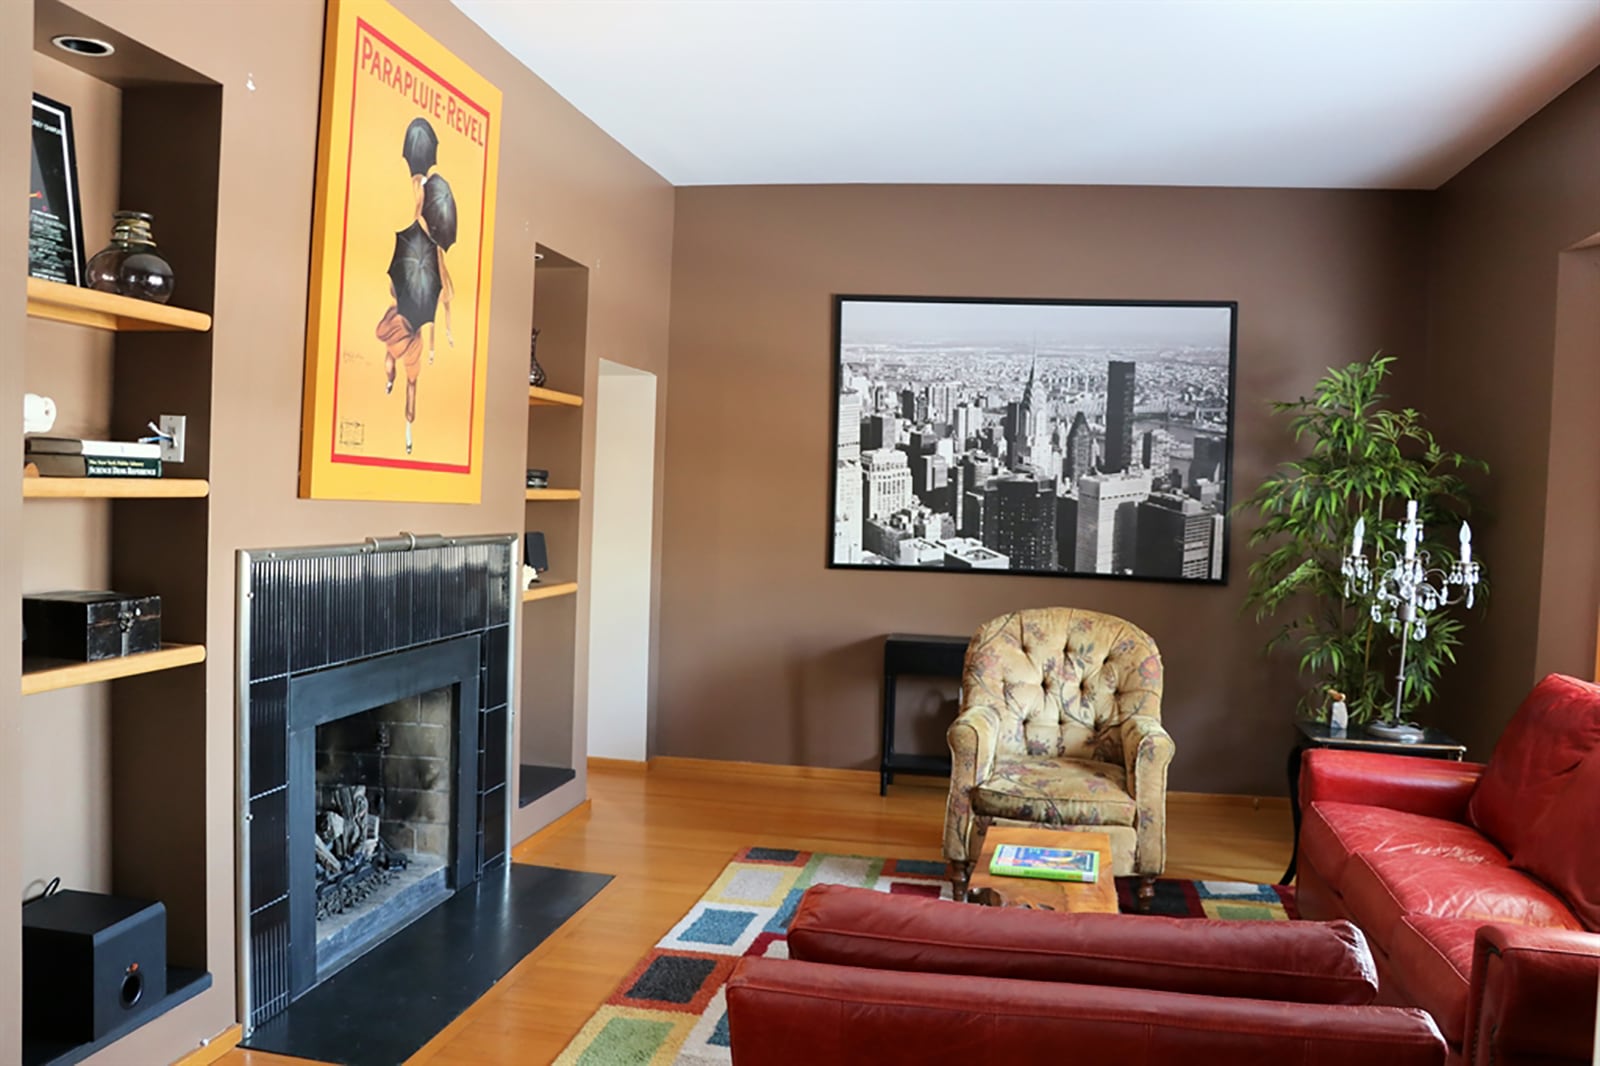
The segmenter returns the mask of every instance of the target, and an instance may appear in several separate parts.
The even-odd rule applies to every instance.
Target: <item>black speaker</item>
[[[163,904],[69,889],[23,905],[22,971],[24,1028],[28,1039],[43,1038],[81,1043],[96,1040],[130,1017],[149,1011],[166,996],[166,916]]]
[[[548,562],[545,538],[544,533],[530,531],[525,534],[524,544],[525,550],[525,564],[542,573],[548,570]]]

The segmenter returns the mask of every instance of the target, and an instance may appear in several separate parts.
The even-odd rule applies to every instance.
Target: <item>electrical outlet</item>
[[[158,425],[161,433],[171,438],[170,440],[164,439],[160,442],[161,448],[161,459],[165,462],[180,463],[184,462],[186,442],[186,416],[162,414],[159,419]]]

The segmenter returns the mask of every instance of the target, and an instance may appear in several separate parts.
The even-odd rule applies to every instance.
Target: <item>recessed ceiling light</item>
[[[75,35],[59,35],[52,38],[52,43],[62,50],[78,55],[97,58],[112,55],[115,50],[113,45],[103,40]]]

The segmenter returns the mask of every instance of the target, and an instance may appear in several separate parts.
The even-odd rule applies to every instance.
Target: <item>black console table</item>
[[[885,638],[880,777],[880,795],[884,795],[896,772],[947,777],[951,771],[951,760],[948,754],[936,755],[895,754],[894,749],[896,680],[901,675],[940,677],[961,679],[969,640],[965,637],[891,634]]]
[[[1288,782],[1294,830],[1294,846],[1288,867],[1279,884],[1286,885],[1293,881],[1296,873],[1301,819],[1299,796],[1300,768],[1304,752],[1311,748],[1321,748],[1365,751],[1461,761],[1466,754],[1466,747],[1437,729],[1426,728],[1420,740],[1408,741],[1370,735],[1364,725],[1352,724],[1342,733],[1335,733],[1327,723],[1301,719],[1296,722],[1299,735],[1288,756]]]

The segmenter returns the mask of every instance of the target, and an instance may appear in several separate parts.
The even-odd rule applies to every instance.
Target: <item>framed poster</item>
[[[868,567],[1226,583],[1237,303],[837,296],[834,309],[834,433],[830,567]]]
[[[28,266],[30,277],[81,286],[84,282],[85,259],[73,128],[70,107],[36,93],[32,99]]]
[[[331,0],[328,6],[311,264],[300,495],[321,498],[476,503],[480,498],[498,142],[503,100],[498,90],[382,0]]]

